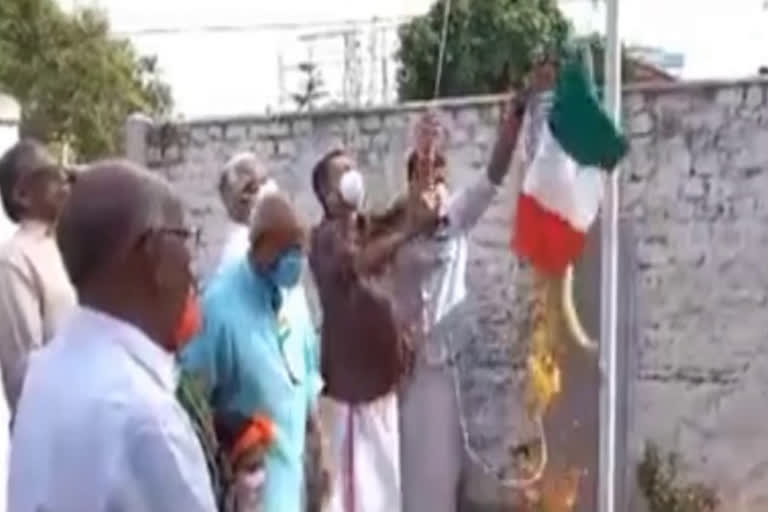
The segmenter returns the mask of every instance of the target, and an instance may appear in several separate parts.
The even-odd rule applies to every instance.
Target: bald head
[[[170,216],[181,216],[181,203],[165,180],[130,162],[117,160],[99,162],[89,166],[73,189],[70,200],[61,215],[57,228],[58,242],[66,268],[74,285],[79,288],[94,273],[102,269],[132,243],[137,243],[138,239],[148,230],[166,225]]]
[[[291,248],[302,248],[305,244],[306,233],[304,224],[293,206],[287,197],[280,193],[272,193],[261,197],[256,202],[251,220],[251,227],[250,236],[252,252],[262,264],[270,265],[281,252]]]
[[[243,152],[235,155],[227,162],[221,172],[219,184],[219,191],[228,213],[233,221],[244,224],[248,223],[254,202],[261,188],[267,183],[269,176],[265,165],[257,156],[249,152]]]

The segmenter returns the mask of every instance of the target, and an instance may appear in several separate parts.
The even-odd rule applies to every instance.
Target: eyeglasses
[[[148,228],[141,236],[138,241],[139,244],[145,242],[148,237],[154,235],[167,235],[175,237],[183,241],[191,252],[195,252],[200,247],[201,241],[201,236],[202,230],[198,227],[193,228],[179,227],[156,227],[152,228]]]

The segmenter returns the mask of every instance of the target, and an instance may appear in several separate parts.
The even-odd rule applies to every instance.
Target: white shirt
[[[478,179],[449,198],[445,214],[446,225],[430,237],[423,236],[410,241],[398,251],[393,269],[393,281],[398,313],[422,349],[421,356],[431,365],[443,365],[451,360],[461,348],[460,344],[467,341],[462,329],[468,325],[454,310],[463,303],[466,296],[466,275],[468,259],[468,232],[474,227],[490,205],[498,189],[483,172]]]
[[[240,259],[246,254],[250,246],[249,233],[249,229],[246,225],[237,223],[230,221],[227,231],[228,236],[219,259],[218,268],[224,265]]]
[[[49,345],[31,356],[14,426],[9,489],[9,510],[16,512],[113,512],[214,512],[216,508],[203,452],[188,417],[175,397],[176,367],[173,355],[163,350],[132,325],[90,309],[78,308],[71,319]]]
[[[10,411],[5,397],[5,393],[0,388],[0,512],[6,512],[7,508],[7,498],[8,470],[10,454],[10,435],[9,431],[10,423]]]

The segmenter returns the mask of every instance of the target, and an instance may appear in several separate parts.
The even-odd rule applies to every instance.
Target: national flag
[[[538,269],[550,273],[560,273],[579,256],[584,246],[586,234],[596,217],[602,200],[604,174],[613,170],[628,150],[628,143],[601,106],[594,87],[582,62],[577,57],[570,57],[561,62],[553,95],[553,104],[539,135],[533,156],[528,165],[518,201],[512,244],[514,250]]]

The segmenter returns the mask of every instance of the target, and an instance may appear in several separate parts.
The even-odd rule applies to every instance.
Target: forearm
[[[527,97],[518,97],[507,106],[513,111],[507,113],[508,118],[504,120],[498,137],[494,146],[489,164],[487,168],[487,176],[490,182],[497,186],[501,185],[509,170],[514,150],[516,146],[522,125],[526,107]]]
[[[322,510],[329,497],[330,489],[330,479],[328,459],[328,450],[327,441],[322,428],[317,408],[313,408],[308,415],[307,424],[307,436],[305,456],[305,479],[307,487],[307,511],[312,512],[318,512]]]
[[[357,269],[361,274],[365,275],[378,272],[384,264],[391,260],[398,249],[414,237],[415,232],[407,227],[403,226],[376,237],[365,244],[358,254],[356,260]]]

